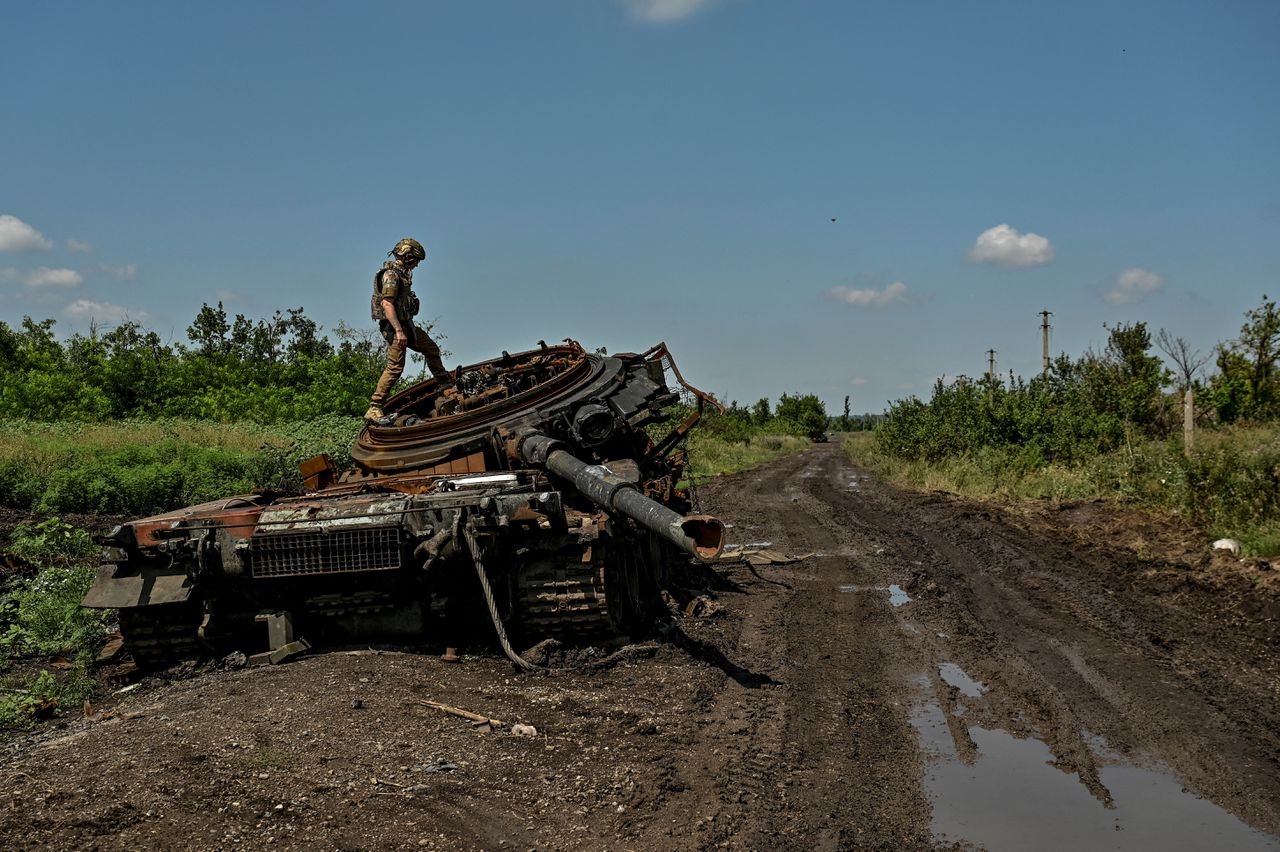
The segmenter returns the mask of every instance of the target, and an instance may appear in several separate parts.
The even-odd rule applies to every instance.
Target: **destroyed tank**
[[[386,641],[454,647],[484,629],[518,665],[530,668],[511,643],[634,636],[651,623],[669,572],[693,559],[713,560],[723,547],[724,526],[713,517],[695,514],[680,481],[687,460],[682,441],[715,399],[685,382],[664,343],[638,354],[601,355],[568,341],[456,369],[452,388],[433,378],[413,385],[386,401],[387,418],[364,426],[351,452],[354,467],[339,471],[327,455],[302,464],[303,494],[261,492],[235,496],[127,523],[102,536],[103,562],[83,605],[117,609],[125,645],[141,667],[158,667],[183,659],[242,651],[272,662],[314,644]],[[665,421],[681,394],[667,385],[668,370],[693,403],[688,416],[655,441],[646,427]]]

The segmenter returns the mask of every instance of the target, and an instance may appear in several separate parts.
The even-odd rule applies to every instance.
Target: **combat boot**
[[[384,419],[386,415],[381,407],[376,404],[371,404],[365,413],[363,418],[365,422],[375,422]]]

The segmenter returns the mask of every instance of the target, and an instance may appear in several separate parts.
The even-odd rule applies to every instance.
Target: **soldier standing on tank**
[[[386,416],[382,408],[391,388],[403,373],[408,349],[422,353],[432,374],[444,388],[453,384],[453,378],[443,365],[439,348],[426,331],[413,322],[421,304],[413,289],[413,270],[427,256],[424,247],[415,239],[400,239],[389,253],[390,258],[375,275],[371,308],[371,314],[388,346],[386,366],[371,398],[370,406],[364,417],[365,421],[381,420]]]

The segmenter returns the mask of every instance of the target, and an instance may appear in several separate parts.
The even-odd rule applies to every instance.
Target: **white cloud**
[[[980,234],[969,254],[970,259],[976,262],[992,263],[1012,267],[1043,265],[1053,260],[1055,252],[1048,238],[1033,233],[1021,234],[1007,224],[1000,224]]]
[[[64,268],[53,269],[46,267],[40,267],[25,275],[25,282],[28,287],[37,289],[42,288],[74,288],[79,286],[83,280],[81,274],[75,270]]]
[[[861,377],[856,377],[851,380],[849,384],[853,386],[859,386],[864,385],[868,383],[868,379]]]
[[[66,244],[68,251],[75,253],[92,253],[93,247],[89,242],[73,239],[67,239]]]
[[[906,298],[909,288],[902,282],[893,282],[880,291],[872,288],[858,289],[845,286],[838,286],[831,289],[828,295],[835,300],[861,307],[884,307],[892,303]]]
[[[137,269],[136,265],[132,264],[128,264],[121,266],[116,266],[104,263],[100,263],[97,268],[103,272],[118,280],[132,280],[136,277]]]
[[[1163,278],[1157,274],[1140,268],[1135,267],[1124,270],[1118,277],[1111,290],[1103,296],[1108,303],[1117,305],[1138,303],[1159,291],[1163,286]]]
[[[0,214],[0,251],[15,252],[29,250],[37,250],[48,251],[53,247],[53,243],[31,226],[11,214]]]
[[[108,323],[118,323],[126,319],[143,322],[149,319],[149,315],[142,311],[133,311],[118,305],[107,302],[97,302],[85,299],[79,299],[64,308],[63,313],[68,319],[83,321],[94,321]]]
[[[19,273],[17,269],[10,267],[0,268],[0,282],[16,282],[19,278]]]
[[[625,0],[631,17],[653,23],[668,23],[682,20],[713,4],[717,0]]]

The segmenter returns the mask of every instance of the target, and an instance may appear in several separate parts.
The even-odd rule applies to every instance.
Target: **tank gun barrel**
[[[581,493],[602,508],[625,515],[679,548],[704,561],[714,560],[724,547],[724,524],[710,515],[681,515],[645,496],[635,483],[614,474],[600,466],[587,464],[567,450],[564,444],[539,432],[529,432],[518,441],[518,452],[522,462],[541,466],[568,481]]]

